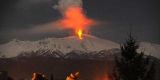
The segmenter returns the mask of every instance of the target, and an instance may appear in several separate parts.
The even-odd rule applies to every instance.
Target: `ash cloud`
[[[70,7],[81,7],[82,9],[83,4],[82,0],[59,0],[57,5],[54,5],[53,8],[59,10],[63,15],[65,11]]]

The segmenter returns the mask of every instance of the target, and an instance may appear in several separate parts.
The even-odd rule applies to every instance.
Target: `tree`
[[[52,72],[50,79],[50,80],[54,80],[54,77]]]
[[[120,57],[116,57],[115,60],[116,65],[115,74],[114,73],[115,80],[143,80],[144,76],[145,72],[146,74],[147,69],[147,65],[149,65],[149,58],[143,55],[145,54],[142,52],[138,53],[137,50],[139,47],[139,46],[136,42],[136,40],[131,36],[133,35],[129,35],[129,37],[126,42],[127,43],[123,43],[125,44],[121,45],[120,49],[121,51],[120,55],[121,53]]]

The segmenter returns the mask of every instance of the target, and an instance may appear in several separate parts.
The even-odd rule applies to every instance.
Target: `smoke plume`
[[[56,22],[60,24],[58,25],[64,28],[62,29],[72,29],[75,35],[77,35],[81,40],[84,33],[86,33],[84,34],[88,33],[88,27],[92,26],[95,22],[95,21],[87,17],[82,7],[82,0],[59,0],[58,4],[54,6],[54,8],[60,11],[62,15],[62,18]]]
[[[59,0],[57,5],[53,6],[54,8],[59,10],[62,14],[64,14],[66,10],[70,7],[78,7],[82,8],[83,2],[82,4],[82,0]]]

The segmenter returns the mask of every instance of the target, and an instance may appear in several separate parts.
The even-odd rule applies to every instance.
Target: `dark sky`
[[[160,12],[159,11],[158,0],[83,0],[83,7],[85,11],[87,16],[96,20],[101,21],[104,23],[97,26],[91,27],[90,31],[92,35],[105,39],[107,39],[112,40],[116,42],[120,42],[124,41],[127,37],[127,34],[131,31],[134,36],[140,41],[147,41],[156,43],[160,43],[160,15],[159,17]],[[0,43],[3,43],[11,40],[15,38],[17,38],[21,40],[36,40],[41,39],[47,37],[61,37],[68,36],[70,31],[69,30],[57,31],[55,30],[48,32],[34,33],[29,32],[29,29],[32,28],[42,25],[50,25],[51,22],[53,22],[61,17],[61,15],[58,10],[53,9],[53,5],[57,4],[57,0],[1,0],[0,5]]]

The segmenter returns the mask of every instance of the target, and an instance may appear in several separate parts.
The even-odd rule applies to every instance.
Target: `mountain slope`
[[[1,45],[0,46],[0,51],[3,55],[4,53],[6,57],[14,57],[20,54],[20,53],[27,52],[35,52],[42,49],[43,50],[48,50],[55,51],[57,50],[63,53],[64,54],[68,53],[72,51],[77,50],[87,52],[99,51],[104,50],[108,50],[114,48],[119,48],[119,45],[116,43],[108,40],[104,40],[93,36],[87,35],[85,35],[83,40],[79,40],[77,37],[73,36],[62,38],[48,38],[43,40],[33,41],[23,41],[17,40],[15,39],[5,44]]]
[[[96,55],[100,57],[103,57],[107,55],[114,54],[115,51],[117,53],[118,50],[116,49],[120,48],[119,44],[111,41],[110,40],[106,40],[102,39],[89,35],[85,35],[83,40],[79,40],[76,36],[72,36],[63,38],[49,38],[41,40],[35,41],[23,41],[17,40],[15,39],[5,44],[0,45],[0,56],[3,55],[4,55],[8,58],[11,57],[15,57],[21,54],[22,53],[35,53],[39,55],[54,55],[58,57],[63,56],[67,57],[83,55],[84,57]],[[151,55],[155,57],[160,59],[160,45],[152,43],[146,42],[140,42],[140,46],[138,50],[138,52],[142,52],[141,51],[145,53],[145,55]],[[79,53],[81,52],[82,54]],[[86,55],[83,54],[85,53]],[[101,53],[102,52],[104,53]]]
[[[143,52],[147,55],[151,55],[160,59],[160,45],[158,44],[147,42],[142,42],[139,44],[140,46],[138,50],[138,51],[142,51]]]

